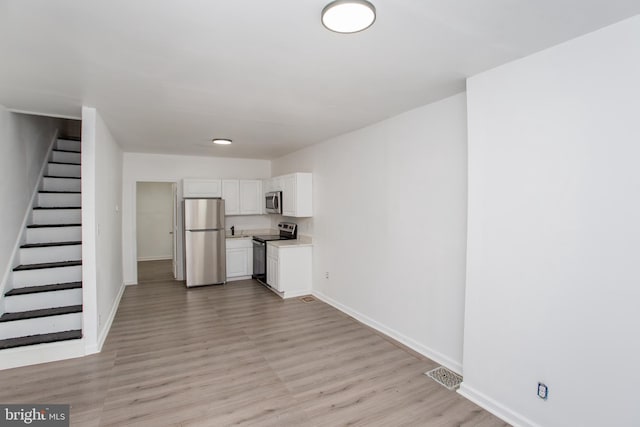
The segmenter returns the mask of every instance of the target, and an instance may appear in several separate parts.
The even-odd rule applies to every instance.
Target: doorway
[[[136,235],[138,274],[138,283],[143,283],[174,280],[176,276],[176,184],[171,182],[136,182]]]

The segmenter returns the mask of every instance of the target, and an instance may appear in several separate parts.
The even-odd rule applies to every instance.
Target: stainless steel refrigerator
[[[183,203],[184,223],[184,241],[186,286],[190,287],[226,283],[226,275],[225,214],[224,200],[219,198],[210,198],[206,199],[185,199]]]

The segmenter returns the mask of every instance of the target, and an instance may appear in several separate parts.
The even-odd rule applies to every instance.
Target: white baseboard
[[[85,355],[85,346],[84,339],[71,340],[13,348],[0,351],[0,370],[56,361],[81,357]]]
[[[93,354],[101,352],[105,341],[107,337],[118,309],[121,299],[125,289],[126,285],[123,283],[120,288],[112,306],[111,310],[107,319],[98,338],[97,344],[94,346],[87,347],[86,354]]]
[[[515,427],[540,427],[539,425],[517,413],[509,409],[503,405],[480,392],[469,386],[463,381],[460,386],[457,392],[466,398],[494,415]]]
[[[241,276],[229,278],[226,279],[227,283],[230,282],[238,281],[243,280],[247,280],[252,278],[250,275],[248,276]]]
[[[137,260],[138,262],[143,261],[150,261],[167,260],[171,260],[174,258],[170,255],[166,256],[158,256],[142,257],[138,257]]]
[[[313,290],[311,294],[324,302],[352,317],[364,324],[401,343],[422,355],[455,372],[461,374],[462,372],[462,367],[461,363],[454,360],[449,357],[422,344],[398,332],[343,304],[338,302],[318,291]]]
[[[311,290],[307,289],[308,290],[299,290],[289,291],[285,293],[284,299],[295,298],[304,296],[311,295]]]

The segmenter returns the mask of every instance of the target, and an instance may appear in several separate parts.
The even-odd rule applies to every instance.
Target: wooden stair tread
[[[57,164],[68,165],[81,166],[81,163],[69,162],[63,162],[53,161],[49,161],[48,164]]]
[[[57,140],[63,140],[72,141],[81,142],[81,138],[80,137],[72,136],[58,136]]]
[[[4,313],[0,318],[0,322],[22,320],[68,314],[77,313],[82,312],[82,305],[74,305],[70,306],[58,307],[17,312]]]
[[[71,153],[80,154],[80,152],[78,151],[72,150],[54,149],[53,148],[52,152],[58,152]]]
[[[18,347],[39,344],[56,342],[82,338],[82,330],[71,330],[69,331],[59,332],[13,338],[0,340],[0,350],[5,349]]]
[[[25,244],[19,247],[22,249],[37,248],[49,247],[64,246],[70,246],[79,245],[83,242],[79,241],[67,241],[63,242],[59,242],[39,243]]]
[[[67,206],[65,207],[35,207],[32,209],[37,210],[46,210],[53,209],[51,210],[70,209],[81,209],[81,207],[79,206]]]
[[[81,194],[81,191],[59,191],[45,190],[41,190],[43,191],[39,191],[39,193],[50,194]]]
[[[10,296],[25,295],[37,293],[54,291],[63,290],[75,289],[82,288],[82,282],[69,282],[65,283],[53,284],[45,285],[33,286],[21,288],[15,288],[5,293],[5,296]]]
[[[12,270],[15,271],[22,271],[39,269],[54,268],[73,266],[77,266],[82,265],[82,260],[71,260],[69,261],[55,262],[19,265]]]
[[[27,226],[27,228],[51,228],[70,227],[77,227],[82,225],[79,223],[70,223],[68,224],[32,224]]]
[[[81,177],[68,176],[50,175],[45,175],[42,177],[46,178],[65,179],[81,179]]]

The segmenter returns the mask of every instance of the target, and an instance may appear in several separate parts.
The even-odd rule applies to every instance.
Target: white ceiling
[[[125,151],[170,153],[270,159],[462,91],[466,77],[640,13],[639,0],[372,0],[378,11],[376,23],[365,32],[348,35],[332,33],[321,26],[320,13],[327,0],[0,0],[0,103],[11,109],[55,115],[79,117],[82,104],[96,107]],[[208,142],[212,137],[229,137],[235,141],[232,146],[214,147]]]

